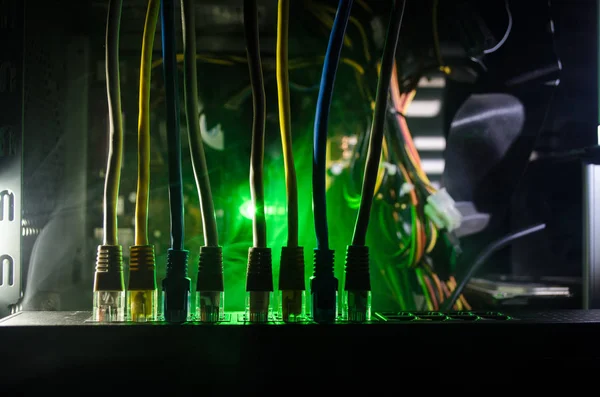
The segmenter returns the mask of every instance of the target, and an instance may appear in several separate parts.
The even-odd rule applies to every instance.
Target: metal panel
[[[21,296],[21,248],[20,243],[21,233],[22,151],[23,70],[23,2],[18,0],[2,0],[0,4],[0,148],[0,318],[9,313],[9,305],[16,303]]]
[[[589,164],[584,164],[584,169],[583,173],[584,177],[583,196],[584,200],[583,223],[584,230],[583,239],[583,250],[584,254],[583,269],[583,309],[595,309],[600,308],[600,202],[600,165],[587,163]]]

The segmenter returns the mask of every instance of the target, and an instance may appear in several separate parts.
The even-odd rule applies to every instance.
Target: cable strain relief
[[[335,250],[326,250],[318,248],[314,250],[313,262],[314,264],[313,277],[326,276],[334,276],[334,264]]]
[[[191,289],[191,281],[187,276],[188,268],[188,256],[189,252],[186,250],[177,250],[169,249],[167,252],[167,263],[166,276],[162,282],[164,309],[164,317],[167,322],[182,322],[186,321],[189,313],[189,296]]]
[[[128,290],[136,291],[153,290],[157,288],[155,267],[155,253],[153,245],[136,245],[130,247],[129,275]]]
[[[180,250],[168,249],[167,254],[166,277],[180,277],[185,278],[188,274],[188,261],[189,251],[185,250]]]
[[[302,291],[306,289],[305,282],[305,274],[304,252],[303,247],[282,247],[280,262],[279,283],[279,290],[298,291]]]
[[[198,264],[197,287],[197,291],[224,291],[223,270],[223,262],[222,247],[204,246],[200,248]]]
[[[345,285],[344,289],[347,291],[371,291],[369,261],[369,250],[367,246],[349,245],[351,246],[347,246],[345,266]]]
[[[100,245],[97,250],[97,254],[94,281],[94,291],[124,291],[123,263],[122,246],[118,245]]]
[[[272,260],[271,248],[257,247],[250,247],[248,254],[248,260],[246,286],[246,291],[265,291],[273,292]]]

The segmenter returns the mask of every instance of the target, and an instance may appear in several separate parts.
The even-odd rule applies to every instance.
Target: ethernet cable
[[[125,294],[123,272],[122,248],[118,243],[117,209],[123,150],[123,133],[120,90],[119,59],[119,47],[120,25],[123,0],[109,0],[106,30],[105,56],[109,125],[109,149],[104,191],[104,229],[103,244],[98,247],[94,280],[93,307],[93,320],[102,322],[109,321],[123,321],[125,317]]]
[[[180,134],[178,82],[176,52],[175,6],[173,0],[161,0],[161,19],[162,43],[164,75],[167,111],[167,135],[168,157],[170,211],[171,223],[171,247],[167,252],[167,262],[166,277],[162,282],[163,294],[164,316],[166,321],[173,322],[182,322],[187,321],[189,313],[191,281],[188,275],[188,251],[184,249],[184,214]]]
[[[253,101],[253,117],[250,174],[250,186],[252,202],[254,207],[253,222],[253,247],[249,248],[246,287],[247,294],[246,319],[252,322],[267,322],[270,314],[271,294],[273,290],[271,249],[266,246],[266,230],[263,165],[266,111],[266,101],[264,83],[260,53],[258,11],[256,0],[245,0],[243,9],[246,46]]]
[[[390,82],[394,65],[395,55],[407,0],[395,0],[393,6],[383,51],[380,74],[377,89],[374,113],[364,174],[360,205],[351,246],[347,247],[345,270],[346,276],[345,284],[344,311],[343,316],[350,321],[369,321],[371,314],[371,291],[368,248],[365,244],[367,231],[381,156]]]
[[[291,124],[290,91],[288,60],[288,37],[290,0],[279,0],[278,8],[276,66],[280,128],[283,152],[286,181],[287,207],[287,220],[288,232],[287,245],[282,248],[279,277],[280,303],[280,317],[285,322],[296,322],[304,317],[305,307],[304,257],[303,248],[298,245],[298,197],[297,180],[293,155]]]
[[[194,0],[181,0],[184,55],[184,89],[186,117],[188,126],[188,135],[193,171],[199,195],[205,244],[200,250],[196,294],[196,317],[199,321],[208,322],[216,322],[223,318],[224,302],[223,268],[222,249],[218,244],[218,234],[211,188],[201,134],[198,115],[199,108],[197,86],[196,51],[196,34],[194,4]]]
[[[367,64],[371,64],[372,57],[369,48],[370,46],[366,30],[362,23],[355,17],[349,16],[349,23],[354,26],[361,39],[363,48],[364,58]],[[327,14],[335,14],[336,9],[325,4],[314,4],[315,9],[312,13],[316,13],[317,18],[330,29],[331,29],[333,23],[333,19]]]
[[[311,293],[312,315],[314,321],[321,323],[334,322],[337,316],[337,299],[338,281],[334,274],[334,251],[329,249],[326,201],[326,160],[328,121],[336,75],[344,42],[344,38],[349,19],[353,0],[340,0],[334,20],[324,61],[315,117],[314,132],[313,173],[312,183],[313,189],[313,207],[317,246],[314,252],[314,271],[310,282]]]
[[[153,321],[157,319],[158,303],[154,246],[149,244],[148,235],[148,215],[150,180],[150,102],[152,59],[154,40],[160,9],[160,0],[149,0],[147,10],[144,28],[140,69],[139,109],[138,122],[138,174],[135,215],[135,245],[130,248],[130,263],[127,299],[130,320],[136,322]]]

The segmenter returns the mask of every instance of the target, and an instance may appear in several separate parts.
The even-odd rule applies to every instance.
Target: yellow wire
[[[418,281],[422,289],[424,298],[425,299],[428,310],[431,311],[433,310],[433,304],[431,299],[429,295],[429,292],[425,283],[423,274],[421,269],[417,268],[415,271]]]
[[[457,300],[456,303],[456,309],[460,311],[461,310],[465,307],[464,303],[466,302],[463,295],[461,294]],[[450,291],[452,291],[457,287],[457,283],[454,277],[452,276],[451,275],[450,279],[447,284],[449,285]],[[470,306],[469,306],[467,302],[467,306],[469,309],[466,310],[470,310]]]
[[[363,9],[369,13],[373,13],[373,11],[370,7],[366,2],[367,1],[361,0],[357,0],[357,4],[363,8]]]
[[[436,229],[435,225],[431,225],[431,238],[429,241],[429,245],[428,245],[426,250],[424,251],[429,254],[434,249],[436,244],[437,244],[438,234],[437,227]]]
[[[151,88],[152,56],[154,44],[154,40],[160,7],[160,0],[149,0],[144,28],[141,59],[140,72],[139,107],[138,124],[138,175],[136,201],[135,216],[135,245],[148,245],[148,210],[150,179],[150,96]]]
[[[363,43],[363,49],[366,62],[370,62],[372,58],[369,49],[369,43],[368,39],[367,34],[363,26],[357,18],[351,16],[348,21],[353,24],[356,28],[357,29]]]
[[[455,289],[453,288],[457,285],[453,282],[455,280],[451,279],[447,282],[448,287],[451,292]],[[455,306],[456,310],[462,310],[463,306],[459,296],[459,299],[456,300]]]
[[[294,59],[289,61],[289,70],[293,70],[315,65],[321,65],[324,59],[324,55],[313,59],[302,58]],[[352,67],[357,72],[362,75],[366,74],[364,68],[357,62],[349,58],[344,57],[340,59],[340,63],[345,64]]]
[[[288,227],[288,247],[298,247],[298,196],[296,174],[294,164],[292,145],[291,118],[291,113],[288,64],[288,33],[290,0],[279,0],[278,7],[277,39],[276,58],[276,68],[278,96],[280,129],[282,144],[284,163],[287,195]]]
[[[340,61],[345,64],[352,67],[353,68],[359,73],[362,75],[366,74],[365,73],[364,68],[359,64],[355,61],[349,58],[341,58]]]
[[[472,308],[464,296],[465,295],[461,295],[460,298],[461,303],[463,306],[465,310],[472,310]]]
[[[233,61],[240,63],[247,63],[247,58],[240,56],[232,55],[230,55],[227,57]]]
[[[438,236],[438,232],[436,227],[430,221],[431,232],[431,236],[429,244],[426,249],[426,253],[429,253],[434,249],[437,242]]]
[[[416,171],[418,176],[426,186],[427,190],[431,193],[435,192],[436,190],[432,185],[428,177],[422,168],[420,161],[415,158],[412,153],[410,149],[407,148],[406,152],[409,160],[413,165]],[[401,112],[405,114],[415,98],[416,91],[414,90],[410,92],[408,97]],[[414,143],[410,142],[410,146],[414,147]],[[405,144],[408,145],[408,143]]]
[[[240,61],[235,60],[233,56],[226,56],[230,59],[224,59],[214,56],[201,54],[197,54],[196,59],[205,63],[227,66],[231,66]],[[163,62],[163,58],[156,60],[152,62],[152,69],[161,66]],[[184,53],[176,54],[177,63],[183,63],[184,59],[184,55]],[[244,63],[248,61],[244,58]]]
[[[432,27],[434,43],[434,50],[438,63],[440,71],[444,72],[446,74],[451,74],[451,68],[444,64],[441,53],[440,44],[439,34],[438,29],[438,18],[439,0],[433,0],[432,21]]]
[[[378,171],[376,183],[374,191],[374,196],[376,196],[380,189],[385,175],[385,169],[384,167],[380,165],[380,167]],[[382,152],[381,161],[384,161],[388,156],[388,147],[386,139],[384,137],[382,148]]]
[[[197,54],[196,59],[201,62],[226,66],[232,66],[238,63],[247,62],[247,58],[231,55],[224,55],[222,59],[216,55]],[[315,65],[320,65],[324,59],[324,55],[319,57],[311,58],[296,58],[288,61],[288,69],[293,70]],[[339,62],[350,66],[361,75],[365,74],[364,68],[356,61],[350,58],[342,57]],[[152,62],[152,69],[160,66],[163,62],[162,58]],[[184,54],[177,54],[176,57],[178,63],[182,63],[184,59]],[[268,64],[268,62],[264,60],[263,64]]]

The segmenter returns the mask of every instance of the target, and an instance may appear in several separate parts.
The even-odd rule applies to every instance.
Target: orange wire
[[[462,293],[459,297],[459,301],[461,302],[466,310],[472,310],[471,306],[470,305]],[[455,276],[450,276],[449,280],[452,284],[453,285],[452,290],[457,287],[457,283],[455,278],[453,277]]]
[[[425,243],[424,239],[423,226],[420,220],[418,219],[416,220],[417,224],[416,223],[417,231],[417,250],[416,254],[415,265],[420,263],[424,253]]]
[[[471,306],[470,305],[463,294],[462,293],[459,297],[459,300],[464,307],[465,310],[471,310]],[[453,281],[455,287],[457,286],[456,279],[455,281],[454,277],[451,277]]]
[[[431,281],[427,275],[423,275],[423,279],[425,283],[430,296],[430,297],[433,307],[434,310],[439,310],[438,300],[432,285]]]
[[[409,151],[420,164],[420,158],[413,142],[412,138],[408,132],[407,124],[405,119],[403,116],[415,95],[415,91],[405,94],[401,94],[399,84],[397,67],[395,63],[394,63],[392,75],[390,83],[391,83],[392,102],[396,110],[403,114],[396,114],[396,117],[400,123],[403,136],[405,143],[408,147]]]
[[[443,299],[448,299],[451,295],[451,293],[446,283],[442,282],[441,285],[441,287],[444,293],[445,298]],[[454,310],[458,310],[455,308],[457,307],[456,304],[455,304],[452,309]]]
[[[432,272],[431,271],[431,275],[436,285],[441,301],[443,301],[445,296],[442,289],[442,284],[439,278],[436,273]]]

